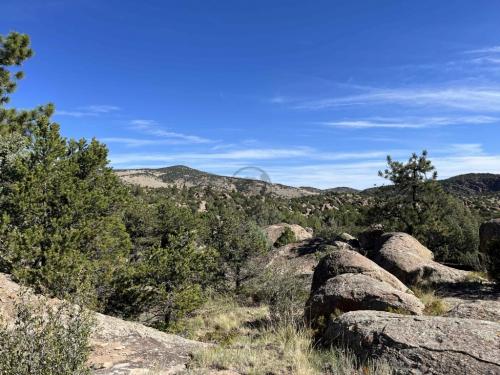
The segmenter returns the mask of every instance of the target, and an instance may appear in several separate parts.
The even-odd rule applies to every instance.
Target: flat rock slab
[[[354,311],[342,315],[330,324],[325,333],[325,339],[333,342],[338,340],[360,356],[366,358],[375,357],[385,359],[396,374],[407,374],[422,375],[426,374],[443,375],[489,374],[494,375],[500,374],[500,324],[488,321],[456,318],[401,315],[377,311]]]
[[[97,313],[96,321],[96,327],[91,337],[92,351],[90,358],[90,363],[95,374],[112,375],[122,375],[149,374],[152,370],[155,375],[172,374],[178,373],[184,370],[192,352],[197,349],[201,348],[204,344],[174,335],[168,334],[140,324],[126,321]]]
[[[466,300],[455,298],[443,298],[444,302],[451,308],[445,315],[447,317],[452,317],[472,319],[485,320],[500,323],[500,300]]]
[[[278,249],[274,249],[268,253],[264,260],[264,264],[262,266],[266,268],[271,267],[277,267],[286,270],[291,270],[295,273],[305,275],[312,277],[315,268],[318,263],[316,252],[320,250],[321,242],[313,240],[306,240],[301,242],[291,243],[283,246]]]
[[[143,325],[96,313],[96,325],[90,338],[92,349],[89,360],[90,365],[94,374],[107,375],[132,375],[153,374],[157,375],[176,374],[184,370],[192,352],[206,345],[202,343],[190,340],[174,335],[167,334]],[[0,315],[8,321],[13,315],[15,301],[19,301],[21,287],[12,281],[8,275],[0,274]],[[47,299],[49,304],[56,305],[62,302],[56,299]],[[44,298],[42,295],[36,298]]]

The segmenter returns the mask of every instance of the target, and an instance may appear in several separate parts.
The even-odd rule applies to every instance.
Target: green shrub
[[[283,232],[280,236],[275,243],[275,247],[281,247],[287,245],[287,244],[296,242],[296,238],[294,233],[289,227],[285,227],[284,231]]]
[[[205,244],[217,250],[219,254],[219,271],[222,281],[234,281],[234,290],[238,293],[243,282],[252,276],[250,270],[251,261],[256,257],[265,253],[268,248],[266,239],[261,229],[253,222],[244,217],[240,211],[227,207],[220,207],[218,211],[210,212],[205,216],[206,223]]]
[[[26,295],[15,307],[13,324],[0,324],[0,374],[25,375],[76,375],[91,374],[86,362],[90,351],[89,341],[92,325],[92,318],[90,313],[76,306],[65,303],[58,306],[51,306],[40,300],[36,302],[30,301]]]
[[[126,273],[119,278],[115,288],[116,292],[110,300],[108,313],[116,313],[128,318],[136,318],[140,316],[149,324],[163,330],[168,329],[170,324],[202,305],[205,299],[204,292],[205,287],[210,284],[219,254],[210,248],[199,248],[193,240],[190,232],[168,237],[168,247],[152,247],[142,252],[140,258],[131,264]]]
[[[490,276],[487,272],[483,271],[474,271],[469,273],[465,276],[465,280],[468,282],[473,283],[479,283],[487,282],[490,280]]]
[[[298,271],[290,267],[277,267],[269,267],[254,280],[248,290],[252,290],[255,297],[260,301],[266,303],[269,307],[270,317],[272,324],[296,324],[302,322],[303,318],[305,303],[308,297],[309,291],[309,284],[306,280],[302,279]]]

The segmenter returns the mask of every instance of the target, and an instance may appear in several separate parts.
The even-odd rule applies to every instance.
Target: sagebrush
[[[0,323],[0,375],[83,375],[90,374],[87,362],[90,351],[89,339],[93,324],[93,318],[91,313],[75,305],[64,303],[54,306],[43,300],[38,300],[26,293],[14,307],[14,317],[10,324]]]

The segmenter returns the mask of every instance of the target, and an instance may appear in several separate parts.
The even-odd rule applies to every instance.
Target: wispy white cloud
[[[111,159],[113,163],[122,164],[132,162],[136,163],[141,162],[173,162],[177,163],[184,162],[197,162],[201,160],[222,161],[245,161],[250,163],[256,161],[271,160],[271,161],[280,159],[289,162],[294,161],[301,162],[306,160],[329,161],[364,160],[368,161],[375,160],[384,160],[388,153],[395,156],[408,155],[410,151],[393,149],[389,150],[373,151],[347,152],[327,152],[319,151],[309,147],[294,147],[292,148],[257,148],[233,150],[222,152],[192,152],[170,153],[139,153],[113,154]]]
[[[89,116],[94,117],[114,112],[120,111],[121,109],[120,107],[111,105],[88,105],[90,106],[79,107],[75,110],[56,110],[55,115],[61,116],[78,117],[87,117]]]
[[[478,49],[468,50],[463,53],[470,54],[475,54],[494,53],[500,53],[500,45],[496,46],[491,46]]]
[[[297,166],[288,166],[276,168],[271,167],[266,169],[272,181],[294,186],[310,186],[323,189],[341,186],[346,186],[356,188],[366,188],[384,182],[377,176],[377,172],[384,167],[384,160],[379,161],[369,162],[362,161],[352,163],[316,164],[309,163],[305,165]]]
[[[430,117],[420,117],[402,118],[382,117],[365,119],[343,120],[326,122],[322,122],[321,124],[333,127],[338,127],[359,129],[374,128],[407,128],[416,129],[433,127],[437,126],[460,125],[475,125],[499,123],[500,122],[500,118],[494,117],[477,115],[479,116],[460,116],[446,117],[442,116]]]
[[[58,116],[80,117],[91,116],[97,116],[97,114],[96,113],[92,113],[80,111],[74,111],[60,110],[56,110],[55,115]]]
[[[220,160],[224,161],[229,160],[248,161],[263,160],[286,159],[296,157],[303,157],[311,154],[311,149],[303,147],[304,148],[286,149],[253,149],[237,150],[225,152],[212,153],[208,152],[176,153],[137,153],[115,154],[111,154],[111,163],[116,164],[159,162],[165,162],[186,163],[207,160]]]
[[[272,167],[265,169],[273,181],[295,186],[311,186],[319,188],[329,188],[339,186],[347,186],[362,189],[371,187],[377,185],[387,184],[387,181],[377,176],[377,172],[385,167],[385,160],[368,162],[364,161],[350,163],[316,164],[309,164],[298,166],[285,166],[277,168]],[[467,173],[500,173],[500,154],[495,155],[485,155],[443,156],[430,158],[435,166],[436,166],[439,178],[446,178],[457,175]]]
[[[106,113],[115,112],[121,110],[121,108],[117,106],[109,105],[89,105],[91,106],[83,107],[84,111],[85,110],[96,113]]]
[[[278,95],[269,99],[269,102],[276,104],[282,104],[288,102],[288,98],[287,98],[283,96]]]
[[[388,154],[395,155],[405,155],[408,151],[400,150],[385,150],[381,151],[370,151],[348,152],[318,152],[313,155],[311,155],[311,159],[326,161],[334,161],[357,160],[371,160],[375,159],[384,160]]]
[[[329,188],[337,186],[348,186],[358,188],[366,188],[376,185],[388,184],[385,180],[377,176],[377,172],[385,167],[385,157],[380,158],[355,160],[353,158],[345,159],[335,162],[324,163],[312,162],[296,166],[272,166],[266,169],[272,180],[295,186],[312,186],[320,188]],[[479,172],[500,173],[500,154],[487,154],[480,144],[449,144],[435,150],[429,157],[438,170],[439,178],[445,178],[466,173]],[[394,150],[389,152],[397,160],[405,161],[411,152]],[[370,154],[376,155],[377,151]],[[382,155],[387,153],[378,152]]]
[[[500,58],[498,57],[480,57],[478,58],[477,58],[470,60],[469,61],[474,64],[486,65],[490,64],[495,65],[500,64]]]
[[[176,164],[184,164],[211,172],[229,176],[244,165],[254,165],[262,167],[270,176],[272,181],[295,186],[312,186],[322,188],[328,188],[338,186],[349,186],[357,188],[365,188],[388,183],[377,176],[377,172],[385,167],[385,156],[389,154],[398,160],[406,160],[413,150],[376,150],[372,151],[327,153],[307,147],[297,147],[292,149],[273,148],[265,149],[246,149],[223,152],[176,153],[138,154],[111,154],[111,162],[116,168],[133,167],[160,167]],[[435,148],[429,156],[439,173],[440,178],[471,172],[481,172],[500,173],[500,154],[489,154],[484,151],[481,144],[473,143],[443,145]]]
[[[179,141],[183,141],[185,143],[192,143],[196,144],[207,143],[213,142],[211,140],[202,137],[175,132],[163,129],[157,122],[153,120],[141,119],[137,119],[130,121],[130,123],[134,129],[146,134],[153,136],[172,139],[175,139]]]
[[[157,122],[153,120],[140,119],[130,120],[130,124],[138,127],[139,128],[144,128],[149,127],[158,126],[158,124]]]
[[[432,159],[433,163],[438,171],[440,178],[445,178],[461,174],[470,173],[495,173],[500,174],[500,154],[495,154],[491,155],[466,155],[462,156],[458,155],[447,157],[440,157]]]
[[[297,104],[295,108],[309,110],[319,110],[375,104],[382,105],[401,105],[417,107],[431,107],[448,108],[473,111],[500,112],[500,88],[486,87],[455,87],[453,88],[416,88],[376,89],[363,93],[354,95],[339,97],[326,98],[315,100],[305,101]]]
[[[193,143],[181,138],[168,138],[152,139],[148,139],[128,137],[105,137],[100,139],[102,142],[110,144],[121,144],[127,147],[140,147],[144,146],[167,145],[184,145],[187,143]]]
[[[482,145],[478,143],[463,143],[459,144],[452,144],[447,147],[443,148],[439,148],[434,151],[438,154],[447,154],[450,156],[473,156],[484,155],[484,151]]]

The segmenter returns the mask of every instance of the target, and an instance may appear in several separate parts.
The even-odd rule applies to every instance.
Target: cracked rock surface
[[[453,375],[476,374],[500,374],[500,324],[495,322],[461,318],[401,315],[378,311],[352,311],[341,316],[329,324],[324,337],[329,341],[341,340],[358,355],[367,358],[376,356],[385,359],[397,374],[432,374]]]

